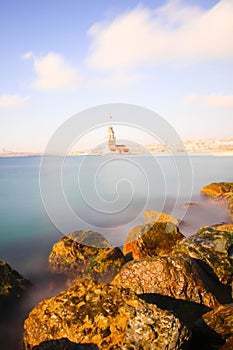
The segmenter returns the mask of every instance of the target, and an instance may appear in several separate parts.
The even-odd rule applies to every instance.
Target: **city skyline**
[[[54,0],[37,2],[8,0],[0,5],[0,20],[2,51],[0,62],[0,114],[1,118],[0,139],[0,147],[18,152],[43,152],[49,140],[58,127],[73,115],[93,106],[115,102],[141,105],[154,111],[164,118],[177,132],[183,140],[191,139],[232,138],[233,117],[233,93],[232,89],[233,71],[233,2],[229,0],[191,0],[151,1],[122,0],[117,2],[102,0],[97,3],[89,0],[85,2]],[[141,133],[131,129],[132,140],[139,140]],[[92,135],[84,143],[82,147],[92,147]],[[148,142],[143,140],[143,144],[151,143],[150,138],[147,134]],[[99,140],[97,131],[95,143]],[[110,120],[106,114],[106,123]]]

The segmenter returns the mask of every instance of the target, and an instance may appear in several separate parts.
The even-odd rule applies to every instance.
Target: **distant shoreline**
[[[106,157],[113,156],[145,156],[150,155],[163,156],[167,156],[171,154],[180,155],[185,155],[187,154],[191,156],[195,155],[202,156],[213,156],[222,157],[226,156],[230,157],[233,156],[233,150],[228,150],[230,151],[210,151],[182,152],[171,153],[161,152],[154,153],[150,152],[146,153],[118,154],[112,153],[114,154],[100,154],[102,153],[97,154],[85,153],[75,154],[71,154],[65,155],[69,157],[88,156],[102,156]],[[23,154],[11,153],[13,154],[0,155],[0,158],[4,159],[5,158],[27,158],[34,157],[53,156],[64,156],[61,154],[62,155],[57,155],[33,154]]]

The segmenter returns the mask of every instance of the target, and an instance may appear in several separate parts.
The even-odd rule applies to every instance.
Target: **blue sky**
[[[217,137],[232,137],[233,119],[233,0],[212,1],[180,0],[163,1],[109,0],[88,1],[70,0],[43,0],[39,1],[21,0],[0,1],[0,41],[1,45],[0,68],[0,148],[22,151],[43,151],[55,130],[72,115],[92,106],[113,102],[137,104],[153,110],[158,113],[174,127],[183,140],[190,139]]]

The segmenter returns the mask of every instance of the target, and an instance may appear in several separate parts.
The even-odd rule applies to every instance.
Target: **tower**
[[[116,145],[116,141],[115,134],[113,130],[113,127],[110,126],[110,128],[109,126],[107,132],[108,146],[111,151],[114,147],[115,150]]]

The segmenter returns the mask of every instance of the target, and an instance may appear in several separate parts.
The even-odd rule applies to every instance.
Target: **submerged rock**
[[[211,273],[212,268],[212,274],[214,273],[218,278],[220,282],[227,285],[232,283],[233,277],[233,257],[232,253],[233,245],[233,234],[229,231],[222,231],[220,226],[216,229],[209,227],[204,227],[198,230],[196,234],[177,243],[177,245],[172,249],[172,254],[176,255],[185,254],[197,259],[201,262],[205,264],[202,265]],[[207,269],[209,265],[211,269]]]
[[[191,258],[187,256],[176,257],[174,256],[157,256],[155,257],[132,261],[125,264],[119,273],[112,282],[112,284],[125,288],[129,288],[138,294],[153,293],[193,302],[203,304],[209,307],[220,305],[216,298],[209,289],[207,283],[205,283],[206,275],[200,266]]]
[[[214,199],[222,200],[228,204],[228,212],[229,216],[233,221],[233,182],[221,182],[217,183],[212,183],[208,185],[203,187],[201,190],[201,194],[205,195]]]
[[[20,298],[30,285],[31,285],[29,281],[22,276],[15,270],[10,267],[6,262],[2,261],[0,261],[0,302],[3,302],[7,298],[11,299],[15,299]]]
[[[112,247],[101,234],[90,231],[76,231],[64,237],[52,247],[52,251],[49,256],[49,264],[52,271],[56,273],[64,273],[68,275],[71,281],[73,281],[84,276],[88,276],[98,281],[103,281],[107,282],[111,281],[118,272],[125,262],[124,255],[118,247]]]
[[[186,327],[180,322],[178,318],[171,313],[149,304],[142,300],[134,293],[128,289],[119,288],[112,285],[108,285],[90,280],[78,280],[74,286],[52,298],[46,299],[40,303],[31,311],[24,324],[25,331],[24,335],[25,347],[29,350],[44,341],[65,338],[74,343],[88,343],[95,344],[101,349],[117,349],[130,350],[128,349],[143,350],[151,349],[170,350],[181,349],[189,339],[189,333]]]
[[[233,303],[228,305],[222,305],[209,312],[202,315],[202,318],[197,321],[195,327],[195,332],[201,339],[206,341],[209,345],[209,348],[214,345],[219,347],[221,345],[221,349],[229,350],[233,348]]]
[[[152,210],[146,210],[144,213],[144,219],[146,223],[161,222],[167,223],[170,222],[177,226],[178,226],[179,222],[180,221],[176,218],[170,215],[165,213]]]
[[[170,222],[167,223],[163,222],[157,222],[135,227],[129,232],[123,247],[123,252],[125,255],[131,252],[134,259],[138,259],[155,256],[156,255],[165,255],[169,253],[176,244],[176,243],[184,238],[183,234],[179,232],[177,226]]]

